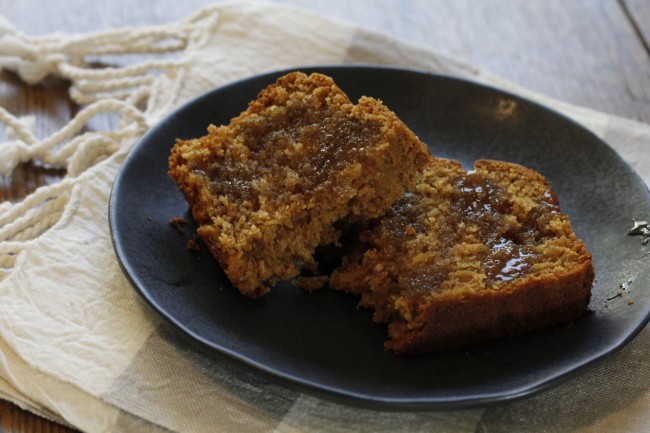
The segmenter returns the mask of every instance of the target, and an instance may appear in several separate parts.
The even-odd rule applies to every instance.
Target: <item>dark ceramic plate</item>
[[[149,132],[132,151],[115,182],[110,204],[110,222],[117,256],[137,291],[160,314],[193,343],[217,357],[224,353],[295,386],[342,402],[382,408],[444,408],[476,406],[523,396],[555,384],[628,342],[647,322],[650,309],[650,257],[639,259],[648,250],[637,237],[625,236],[634,219],[650,219],[650,194],[641,180],[605,143],[572,121],[539,105],[501,91],[452,78],[406,70],[370,67],[324,67],[307,69],[330,74],[354,101],[363,94],[380,98],[428,144],[434,155],[453,158],[470,167],[477,158],[489,158],[521,163],[542,173],[550,180],[579,237],[585,241],[594,258],[597,275],[589,314],[571,324],[459,350],[417,357],[400,357],[383,350],[386,327],[372,323],[370,311],[357,310],[355,298],[327,289],[310,294],[282,283],[263,299],[249,300],[235,291],[204,247],[199,254],[187,251],[186,242],[195,228],[184,199],[167,175],[167,157],[175,139],[203,136],[209,123],[222,124],[239,113],[258,92],[282,73],[253,77],[213,90],[179,109]],[[185,236],[171,228],[169,218],[183,215],[190,222]],[[621,296],[608,300],[631,277],[630,290]]]

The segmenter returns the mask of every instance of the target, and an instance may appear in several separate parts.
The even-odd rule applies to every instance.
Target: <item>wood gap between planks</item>
[[[624,14],[645,50],[650,58],[650,45],[638,23],[634,17],[627,4],[625,0],[619,0],[617,1],[621,8]]]

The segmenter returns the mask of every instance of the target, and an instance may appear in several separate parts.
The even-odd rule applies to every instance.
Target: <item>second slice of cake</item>
[[[227,125],[209,127],[207,136],[189,140],[178,140],[170,156],[170,174],[186,197],[199,227],[198,232],[233,284],[244,294],[253,297],[265,294],[276,281],[293,278],[304,268],[314,269],[313,253],[318,245],[337,242],[339,233],[332,224],[350,214],[367,218],[380,216],[408,188],[414,186],[417,174],[430,158],[425,145],[379,100],[363,97],[354,105],[329,77],[318,74],[307,75],[296,72],[282,77],[261,92],[248,108]]]
[[[389,338],[385,346],[399,353],[415,354],[441,350],[496,338],[520,334],[576,318],[585,312],[589,302],[594,274],[590,255],[581,241],[576,238],[568,218],[560,212],[559,204],[547,180],[536,172],[516,164],[484,160],[476,162],[474,171],[466,172],[458,162],[435,158],[420,176],[417,186],[394,203],[381,220],[356,220],[359,239],[330,279],[330,286],[360,296],[360,305],[374,309],[374,321],[388,324]]]

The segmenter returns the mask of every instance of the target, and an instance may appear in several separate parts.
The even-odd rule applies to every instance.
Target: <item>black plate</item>
[[[116,254],[135,288],[152,307],[199,347],[213,353],[224,353],[299,387],[342,402],[385,408],[443,408],[475,406],[524,396],[555,383],[625,344],[645,325],[650,309],[650,257],[639,259],[647,250],[638,238],[625,236],[634,219],[650,219],[650,198],[644,182],[605,143],[565,117],[519,97],[461,80],[408,70],[370,67],[305,67],[331,75],[353,100],[363,95],[379,97],[409,125],[435,155],[457,159],[470,168],[475,159],[488,158],[521,163],[544,174],[552,182],[563,209],[571,217],[575,230],[593,254],[597,273],[589,314],[569,325],[454,351],[417,357],[400,357],[383,350],[386,327],[372,323],[370,312],[357,309],[355,298],[330,290],[307,293],[283,283],[262,299],[249,300],[236,292],[205,248],[198,254],[187,251],[185,243],[195,229],[185,201],[167,174],[167,157],[175,139],[203,136],[209,123],[222,124],[239,113],[258,92],[282,73],[274,73],[250,78],[213,90],[179,109],[149,132],[132,151],[115,182],[110,205],[110,220]],[[184,216],[191,222],[184,237],[170,227],[169,217]],[[608,301],[621,283],[634,278],[628,292]]]

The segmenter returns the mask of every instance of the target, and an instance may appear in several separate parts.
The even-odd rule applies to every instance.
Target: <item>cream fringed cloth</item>
[[[529,93],[480,70],[428,50],[308,12],[267,4],[239,2],[202,9],[190,18],[166,26],[119,30],[80,36],[31,38],[23,35],[0,17],[0,68],[15,71],[25,82],[36,83],[51,73],[71,81],[71,97],[84,107],[65,128],[48,138],[37,138],[30,129],[30,119],[18,119],[0,107],[0,121],[6,125],[9,141],[0,143],[0,174],[8,174],[20,162],[32,159],[68,169],[66,177],[59,183],[39,189],[20,203],[0,203],[0,396],[34,412],[89,432],[268,432],[355,431],[380,432],[419,431],[470,432],[646,432],[650,427],[650,330],[646,329],[620,352],[564,384],[510,404],[463,411],[411,412],[380,412],[339,405],[280,386],[226,358],[210,359],[186,346],[142,302],[123,275],[113,252],[107,217],[109,195],[114,178],[127,153],[144,132],[185,101],[222,84],[257,73],[303,65],[354,63],[388,64],[433,71],[484,82],[535,99],[576,119],[610,144],[650,182],[650,126],[575,107]],[[128,53],[161,53],[139,63],[117,68],[90,69],[83,58]],[[83,126],[98,113],[118,113],[120,120],[114,131],[86,132]]]

